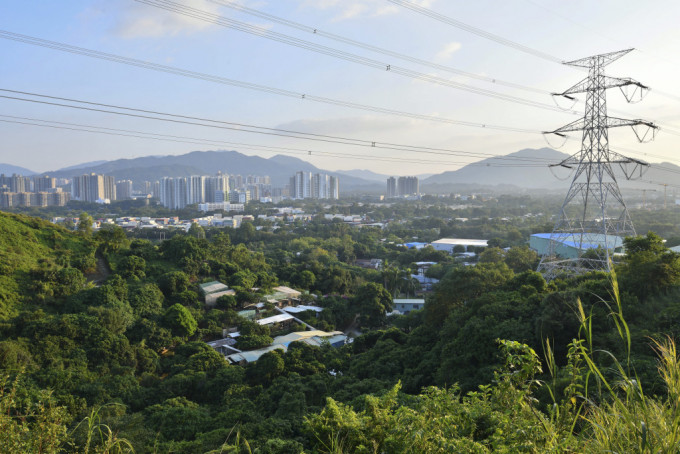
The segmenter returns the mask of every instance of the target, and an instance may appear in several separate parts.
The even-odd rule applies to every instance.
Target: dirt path
[[[86,276],[88,281],[93,282],[98,286],[107,279],[111,272],[105,259],[101,256],[97,255],[96,260],[97,265],[96,267],[96,271]]]

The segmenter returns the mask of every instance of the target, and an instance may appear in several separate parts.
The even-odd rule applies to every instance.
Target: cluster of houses
[[[226,227],[239,228],[243,222],[252,222],[256,220],[270,222],[274,225],[299,221],[310,222],[316,215],[305,213],[301,209],[290,207],[279,207],[275,213],[269,215],[261,214],[256,216],[239,214],[226,216],[220,213],[184,220],[177,217],[133,217],[127,216],[98,219],[93,221],[93,229],[97,230],[106,225],[115,225],[127,230],[146,229],[181,229],[188,231],[193,223],[203,227],[213,227],[222,228]],[[324,220],[339,220],[347,224],[358,226],[368,225],[365,216],[336,214],[324,214]],[[62,224],[68,219],[64,217],[53,217],[52,222],[56,224]],[[75,224],[79,222],[79,218],[70,218]]]
[[[295,316],[305,312],[314,312],[318,315],[324,309],[318,306],[301,304],[301,292],[285,286],[279,286],[272,289],[272,293],[263,297],[262,301],[247,306],[237,313],[239,316],[255,322],[260,325],[270,327],[272,331],[280,331],[289,328],[295,324],[305,325],[305,331],[294,332],[275,337],[271,345],[263,348],[246,351],[242,351],[236,347],[240,334],[236,328],[228,328],[223,331],[224,338],[206,343],[211,347],[223,355],[230,364],[244,364],[256,361],[265,353],[275,350],[287,351],[290,344],[294,342],[300,342],[313,346],[320,346],[326,343],[338,348],[348,342],[348,337],[339,331],[325,332],[316,329]],[[219,281],[214,281],[198,285],[207,306],[215,306],[220,297],[226,295],[234,295],[235,291]],[[262,317],[268,304],[275,309],[276,314]]]

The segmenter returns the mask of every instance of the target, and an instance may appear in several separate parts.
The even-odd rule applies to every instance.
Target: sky
[[[662,125],[653,143],[639,144],[629,127],[610,131],[610,148],[639,159],[680,163],[676,152],[680,136],[680,87],[676,86],[680,57],[679,1],[577,0],[567,2],[555,0],[408,0],[424,8],[551,57],[541,58],[383,0],[241,0],[240,5],[316,29],[322,34],[296,29],[220,5],[228,0],[173,0],[181,4],[258,28],[254,35],[132,0],[0,1],[0,37],[9,32],[203,74],[307,95],[288,96],[117,63],[0,38],[0,89],[59,97],[220,121],[372,142],[398,144],[387,149],[285,137],[274,130],[261,134],[62,107],[0,97],[0,162],[43,172],[92,161],[156,155],[177,155],[196,150],[230,149],[267,158],[279,153],[298,157],[326,170],[369,169],[382,174],[407,175],[450,171],[485,157],[550,146],[572,155],[581,148],[578,133],[564,143],[557,137],[541,135],[577,119],[585,104],[553,99],[548,93],[564,91],[587,76],[583,71],[558,63],[627,48],[637,49],[606,68],[608,76],[633,78],[652,88],[641,102],[628,105],[618,88],[607,91],[609,112],[612,116],[650,120]],[[380,62],[378,67],[366,66],[265,38],[271,31]],[[325,32],[440,65],[434,68],[325,38]],[[0,91],[0,95],[62,103],[54,100]],[[486,91],[487,96],[449,86],[453,83]],[[486,125],[480,128],[435,120],[430,117]],[[379,108],[382,112],[339,105],[335,101]],[[414,72],[416,77],[405,77],[381,64]],[[542,107],[497,98],[498,94],[535,103]],[[108,129],[108,134],[83,132],[84,126]],[[447,71],[443,66],[477,76],[473,78]],[[386,114],[384,110],[398,111],[421,117]],[[432,76],[445,85],[422,80]],[[404,146],[419,147],[420,152],[405,150]]]

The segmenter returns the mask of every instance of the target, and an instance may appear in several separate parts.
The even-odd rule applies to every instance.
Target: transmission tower
[[[607,116],[606,89],[619,87],[629,103],[638,98],[642,99],[648,87],[630,78],[615,78],[604,75],[605,67],[633,50],[627,50],[598,55],[563,63],[569,65],[588,69],[588,76],[564,92],[553,94],[575,101],[574,94],[586,93],[585,112],[583,118],[547,133],[565,137],[568,132],[582,131],[582,144],[579,152],[555,165],[575,170],[573,180],[559,213],[558,219],[547,241],[547,252],[543,257],[538,268],[547,280],[597,270],[609,271],[614,252],[621,249],[624,237],[636,234],[626,206],[618,186],[614,170],[618,165],[626,179],[630,179],[648,167],[647,163],[618,154],[609,150],[608,129],[614,127],[631,126],[640,142],[653,139],[657,128],[653,123],[639,119],[631,120]]]

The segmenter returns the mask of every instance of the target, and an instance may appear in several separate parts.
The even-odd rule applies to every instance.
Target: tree
[[[189,278],[184,272],[178,271],[173,271],[175,272],[170,272],[163,275],[160,280],[160,288],[166,296],[169,296],[176,293],[180,293],[188,289],[189,283]]]
[[[263,384],[271,383],[272,380],[283,373],[285,369],[285,364],[282,351],[274,350],[264,354],[248,369],[249,375],[256,383]]]
[[[237,298],[233,295],[223,295],[218,297],[216,301],[216,306],[221,309],[232,310],[236,308],[238,304]]]
[[[304,270],[299,273],[295,275],[295,281],[298,286],[304,289],[311,289],[316,281],[316,276],[310,270]]]
[[[499,263],[504,261],[505,255],[505,251],[497,247],[489,247],[484,250],[481,254],[479,258],[479,263]]]
[[[659,255],[667,250],[661,237],[650,231],[644,236],[628,237],[624,239],[624,249],[629,257],[641,253],[650,253],[654,255]]]
[[[72,295],[83,289],[87,281],[87,280],[79,269],[72,268],[61,268],[56,274],[56,278],[54,296],[67,296]]]
[[[151,283],[148,283],[134,289],[131,293],[130,299],[130,303],[136,316],[147,317],[160,314],[162,310],[163,302],[164,298],[163,294],[155,284]]]
[[[180,304],[175,304],[167,309],[164,315],[165,324],[175,333],[181,337],[187,337],[192,335],[196,330],[198,325],[196,321],[189,310]]]
[[[229,284],[233,287],[237,287],[248,290],[254,287],[254,286],[257,281],[257,275],[256,275],[248,270],[241,270],[230,277]]]
[[[104,253],[114,252],[128,247],[130,243],[124,230],[119,226],[115,225],[105,224],[99,230],[94,237],[98,241],[100,250]]]
[[[505,263],[516,273],[518,273],[535,269],[538,261],[538,254],[526,246],[517,246],[509,249],[505,255]]]
[[[146,261],[141,257],[135,255],[131,255],[122,260],[120,264],[120,271],[123,276],[129,278],[144,278],[145,276]]]
[[[371,327],[376,327],[384,325],[386,321],[386,313],[392,310],[392,297],[386,289],[380,284],[370,282],[359,287],[353,300],[353,306],[357,309],[360,314],[360,319],[362,326]]]
[[[437,286],[435,296],[426,303],[426,314],[428,322],[435,326],[441,326],[444,322],[453,308],[460,307],[464,303],[480,296],[484,293],[499,287],[512,278],[513,273],[505,263],[481,263],[476,266],[451,268]]]
[[[88,213],[82,212],[79,217],[79,221],[77,227],[77,231],[81,234],[85,236],[92,236],[93,226],[94,220]]]
[[[201,239],[205,239],[205,230],[201,226],[194,222],[195,223],[192,223],[187,233],[189,236]]]

